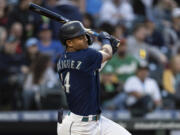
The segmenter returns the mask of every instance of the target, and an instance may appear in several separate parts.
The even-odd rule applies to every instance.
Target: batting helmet
[[[92,39],[91,37],[87,32],[84,27],[82,23],[78,21],[72,21],[68,22],[62,25],[59,31],[59,37],[61,42],[65,45],[66,45],[66,40],[74,38],[82,35],[86,35],[88,39],[88,43],[89,45],[92,44]]]

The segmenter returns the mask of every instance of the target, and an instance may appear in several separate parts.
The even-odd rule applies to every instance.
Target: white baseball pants
[[[83,122],[81,121],[83,117],[84,116],[80,116],[75,114],[74,115],[71,111],[70,115],[66,115],[66,116],[63,120],[61,124],[58,123],[57,126],[57,131],[58,135],[132,135],[127,130],[118,124],[109,119],[108,119],[101,115],[99,120],[95,121],[92,121],[92,119],[88,119],[90,120],[86,122]],[[90,115],[89,118],[92,118],[92,115]]]

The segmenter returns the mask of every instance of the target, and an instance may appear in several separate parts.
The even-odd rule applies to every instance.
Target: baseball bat
[[[49,18],[57,21],[64,24],[65,23],[69,22],[70,20],[66,18],[61,15],[49,10],[46,8],[44,8],[36,4],[32,3],[29,4],[29,9],[34,12],[47,17]],[[99,33],[95,32],[90,29],[86,29],[88,33],[93,35],[97,37],[99,36]]]

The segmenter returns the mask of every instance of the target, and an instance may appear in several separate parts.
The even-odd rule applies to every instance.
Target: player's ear
[[[72,40],[66,40],[66,43],[67,47],[72,47],[73,45]]]

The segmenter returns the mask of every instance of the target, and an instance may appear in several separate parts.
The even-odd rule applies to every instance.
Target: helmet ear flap
[[[86,33],[86,36],[88,40],[88,45],[92,45],[92,44],[94,40],[92,36],[90,34]]]

